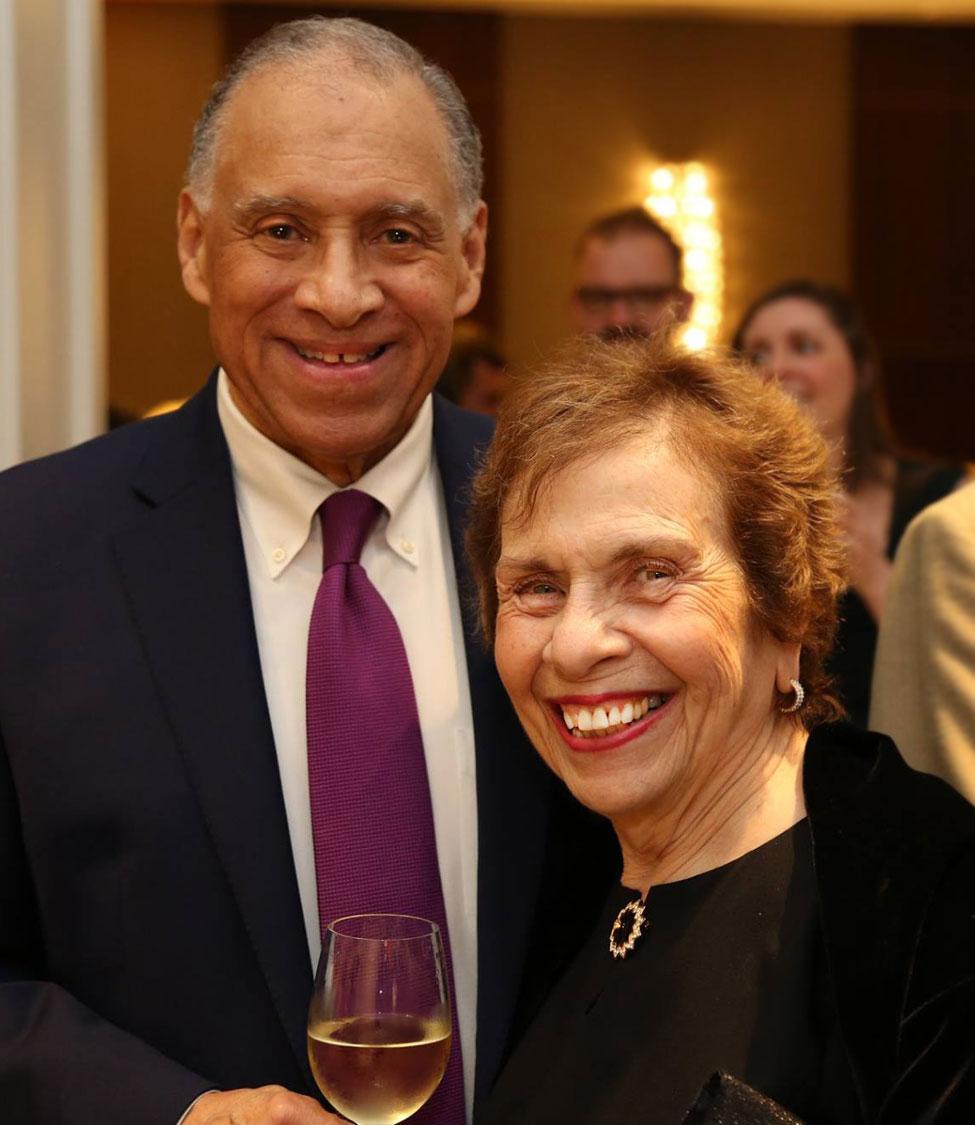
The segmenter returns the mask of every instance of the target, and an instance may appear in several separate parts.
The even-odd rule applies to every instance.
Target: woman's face
[[[774,724],[775,689],[785,687],[795,667],[796,649],[778,644],[759,629],[750,610],[744,580],[729,537],[719,485],[706,474],[690,471],[675,455],[660,427],[586,463],[569,466],[553,478],[526,524],[504,519],[497,576],[499,595],[495,659],[521,721],[542,757],[581,802],[621,824],[681,806],[717,777],[732,781],[746,751]]]
[[[835,443],[844,441],[857,383],[857,371],[845,339],[818,303],[802,297],[784,297],[761,307],[745,328],[742,339],[745,354],[764,373],[778,380],[782,387],[807,409],[826,438]]]

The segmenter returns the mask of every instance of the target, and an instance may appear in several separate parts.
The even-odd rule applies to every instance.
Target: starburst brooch
[[[609,939],[609,950],[614,958],[624,958],[634,949],[637,942],[647,928],[644,899],[635,899],[622,907],[617,916],[612,927]]]

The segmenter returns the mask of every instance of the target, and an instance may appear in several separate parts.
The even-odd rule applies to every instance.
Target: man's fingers
[[[208,1092],[200,1098],[184,1121],[184,1125],[341,1125],[342,1119],[325,1111],[312,1099],[277,1086],[258,1088]]]

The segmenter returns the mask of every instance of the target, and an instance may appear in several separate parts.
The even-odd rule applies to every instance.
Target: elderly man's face
[[[572,307],[577,327],[581,332],[593,334],[609,339],[619,335],[648,335],[672,318],[679,322],[686,319],[690,309],[689,295],[682,289],[671,249],[661,237],[648,232],[624,231],[609,239],[594,237],[587,239],[582,248],[576,267],[576,287],[573,294]]]
[[[485,210],[481,204],[470,227],[461,230],[446,129],[425,86],[407,75],[383,85],[355,76],[344,62],[327,59],[315,66],[258,71],[233,94],[218,145],[210,204],[205,210],[185,191],[180,201],[179,248],[187,292],[210,309],[211,338],[218,358],[228,374],[234,399],[251,422],[272,440],[343,486],[356,479],[402,438],[441,371],[449,349],[453,319],[470,311],[478,298],[484,258]]]
[[[756,747],[764,747],[776,719],[776,689],[785,690],[798,658],[796,648],[774,640],[759,629],[750,606],[745,580],[731,541],[719,481],[689,469],[658,429],[560,471],[540,494],[530,519],[504,518],[497,576],[499,601],[495,653],[502,680],[537,751],[580,801],[611,819],[619,830],[674,816],[704,792],[719,791],[747,768]]]

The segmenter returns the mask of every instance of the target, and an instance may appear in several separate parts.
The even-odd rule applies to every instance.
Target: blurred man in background
[[[624,336],[644,336],[666,326],[675,327],[688,319],[694,297],[682,286],[682,249],[666,229],[641,207],[633,207],[595,219],[584,231],[577,245],[575,260],[575,286],[572,296],[572,310],[578,330],[608,339]]]

